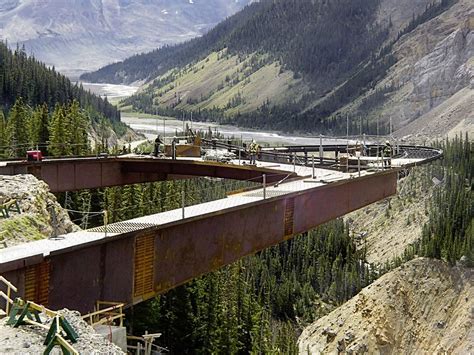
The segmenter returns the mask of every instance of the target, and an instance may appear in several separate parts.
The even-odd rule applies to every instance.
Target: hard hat
[[[389,140],[386,140],[385,143],[386,145],[390,145],[390,144]]]
[[[256,143],[255,138],[254,140],[253,138],[252,143]]]

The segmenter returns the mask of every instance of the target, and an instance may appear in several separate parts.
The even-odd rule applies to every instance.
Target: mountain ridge
[[[263,1],[251,5],[228,19],[199,39],[131,58],[82,77],[92,81],[148,81],[137,94],[122,103],[123,108],[154,114],[180,116],[183,111],[192,111],[195,118],[258,128],[330,134],[346,133],[346,117],[349,117],[349,133],[389,134],[402,128],[426,114],[466,87],[465,101],[469,99],[472,88],[474,47],[472,30],[474,26],[474,5],[466,0],[423,0],[399,3],[393,0],[384,0],[360,3],[350,2],[351,8],[346,9],[347,1],[342,0],[329,4],[323,1]],[[270,82],[280,82],[287,90],[255,91],[256,81],[262,80],[261,71],[271,72],[274,66],[280,69],[264,78]],[[454,127],[463,119],[459,114],[444,117],[450,124],[439,124],[444,127]],[[199,78],[203,76],[213,76],[213,82],[202,83]],[[472,130],[472,114],[468,114],[467,130]],[[251,62],[250,68],[239,68],[241,63]],[[227,71],[218,71],[218,67],[229,67]],[[285,103],[281,101],[282,93],[287,95]],[[229,60],[235,62],[233,70],[230,64]],[[436,134],[446,134],[436,129]],[[218,60],[212,61],[217,52]],[[453,112],[464,111],[453,108]],[[295,35],[288,29],[295,29]]]
[[[0,6],[0,39],[7,40],[13,46],[24,46],[28,52],[33,54],[39,59],[67,74],[72,75],[96,69],[104,65],[120,60],[133,54],[151,50],[166,44],[172,44],[201,35],[220,21],[246,5],[251,0],[212,0],[208,1],[198,0],[181,0],[177,1],[167,0],[152,1],[146,0],[82,0],[66,1],[10,0]]]

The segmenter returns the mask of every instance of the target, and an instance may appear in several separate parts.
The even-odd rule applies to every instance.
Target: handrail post
[[[182,219],[185,219],[185,190],[183,185],[182,192]]]
[[[9,300],[11,300],[11,296],[10,298],[11,293],[11,289],[9,285],[7,285],[7,293],[6,308],[6,312],[7,316],[8,316],[10,312],[9,311],[10,304]]]
[[[315,179],[315,165],[314,154],[312,154],[312,179]]]
[[[103,211],[104,217],[103,216],[104,222],[104,229],[105,237],[107,237],[107,231],[108,219],[107,210],[105,210]]]
[[[360,160],[360,156],[358,156],[358,175],[360,178],[361,174],[361,169]]]
[[[296,170],[296,154],[297,153],[293,152],[293,169],[294,167],[293,171],[295,174]]]
[[[263,198],[265,201],[266,197],[266,174],[263,174],[262,178],[263,184]]]
[[[322,136],[320,133],[320,137],[319,154],[320,164],[322,167],[323,163],[323,153],[322,140]]]

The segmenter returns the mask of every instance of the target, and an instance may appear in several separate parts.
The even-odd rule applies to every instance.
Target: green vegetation
[[[64,76],[56,72],[54,68],[50,69],[31,56],[27,56],[24,49],[17,48],[15,51],[10,51],[5,43],[0,42],[0,106],[5,111],[9,111],[18,98],[22,98],[24,103],[31,107],[46,104],[50,110],[58,103],[62,105],[77,100],[82,108],[96,115],[102,115],[113,121],[120,121],[120,114],[116,108],[107,102],[107,99],[102,99],[85,90],[80,86],[74,85]]]
[[[44,217],[38,219],[38,216],[26,215],[15,215],[14,217],[1,221],[0,222],[2,232],[0,235],[0,242],[3,240],[12,240],[17,239],[19,235],[24,240],[38,240],[46,238],[40,231],[45,229],[48,224]]]
[[[428,210],[429,216],[429,221],[423,228],[421,240],[408,248],[405,253],[404,260],[412,259],[414,255],[430,257],[445,260],[454,265],[461,260],[465,265],[474,266],[474,200],[473,195],[474,179],[474,163],[472,155],[474,145],[467,135],[464,139],[458,137],[452,141],[447,140],[439,145],[444,151],[444,159],[433,164],[428,171],[428,177],[442,180],[441,184],[435,188]]]
[[[27,149],[38,147],[46,154],[57,155],[82,155],[88,153],[90,149],[87,136],[91,128],[102,127],[105,135],[105,128],[112,129],[119,134],[123,134],[126,128],[120,121],[120,112],[106,100],[96,96],[71,83],[67,78],[39,62],[33,57],[28,57],[23,49],[18,48],[12,52],[4,43],[0,43],[0,157],[24,157]],[[105,149],[107,144],[103,144],[99,149]]]
[[[6,120],[3,115],[0,115],[0,157],[25,157],[26,150],[38,147],[45,154],[57,156],[66,155],[83,155],[91,151],[88,140],[89,125],[91,124],[90,117],[85,111],[80,108],[79,103],[75,100],[68,104],[57,104],[53,112],[49,113],[46,104],[40,105],[33,109],[26,105],[20,97],[13,106]]]
[[[366,262],[364,250],[357,249],[346,225],[339,219],[216,271],[201,277],[142,304],[135,306],[128,325],[134,334],[143,334],[145,330],[163,333],[158,343],[177,353],[296,353],[296,341],[299,332],[304,326],[327,313],[353,296],[383,273]],[[417,177],[404,187],[404,194],[409,198],[419,198],[420,191],[429,191],[432,184],[431,177],[436,176],[445,182],[435,188],[432,203],[418,213],[428,213],[429,220],[419,241],[406,252],[405,259],[418,255],[445,259],[455,264],[463,255],[466,263],[472,263],[473,220],[472,193],[473,182],[472,142],[467,138],[441,143],[446,158],[427,167],[428,175],[417,171]],[[242,182],[208,179],[182,180],[109,188],[99,191],[86,191],[72,195],[73,209],[108,210],[110,222],[114,222],[177,208],[181,206],[181,190],[185,191],[187,206],[223,197],[229,192],[252,185]],[[102,224],[102,216],[89,220],[89,226]],[[77,220],[81,215],[73,215]]]
[[[134,307],[132,329],[135,334],[142,334],[145,330],[163,333],[160,345],[168,347],[176,353],[244,353],[248,352],[265,353],[296,353],[296,342],[298,330],[316,317],[326,313],[336,305],[342,303],[372,281],[376,274],[370,271],[364,260],[364,252],[357,250],[342,220],[337,220],[322,227],[209,274],[145,303]],[[110,221],[114,222],[180,207],[181,201],[181,190],[185,191],[187,205],[224,197],[226,193],[251,185],[248,183],[222,180],[194,179],[185,181],[173,181],[109,188],[99,191],[82,192],[81,196],[72,193],[72,208],[84,206],[84,200],[89,201],[90,210],[107,209]],[[89,220],[89,226],[102,223],[99,216]],[[317,304],[325,305],[318,309]],[[80,215],[72,215],[77,219]]]
[[[307,88],[302,79],[294,79],[291,71],[283,71],[281,66],[267,57],[256,53],[248,55],[229,55],[227,49],[211,54],[202,60],[179,70],[172,70],[157,78],[143,89],[140,93],[125,99],[120,103],[121,107],[132,108],[137,111],[144,111],[166,115],[168,110],[173,114],[180,110],[197,112],[198,116],[201,110],[220,110],[228,116],[234,115],[240,112],[249,112],[255,110],[271,98],[273,104],[282,104],[291,99],[299,100]],[[148,103],[152,103],[154,111],[148,109]]]

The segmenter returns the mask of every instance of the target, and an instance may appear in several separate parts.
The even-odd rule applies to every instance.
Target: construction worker
[[[177,155],[176,152],[176,146],[178,142],[178,138],[175,136],[174,135],[172,142],[172,159],[175,160]]]
[[[250,164],[256,165],[256,160],[259,149],[259,146],[254,139],[252,142],[249,147],[250,155]]]
[[[154,147],[154,153],[153,155],[157,158],[160,153],[160,145],[164,143],[162,141],[160,136],[159,134],[155,140]]]
[[[384,166],[385,167],[391,168],[392,148],[390,142],[387,140],[383,149],[383,154],[384,160],[383,158]]]

